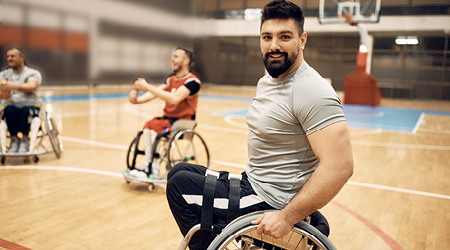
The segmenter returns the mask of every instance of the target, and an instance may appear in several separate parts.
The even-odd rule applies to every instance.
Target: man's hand
[[[135,104],[137,104],[138,91],[134,89],[132,89],[129,94],[129,99],[130,103]]]
[[[11,98],[12,94],[11,91],[1,90],[0,91],[0,99],[5,100],[9,100],[7,99]]]
[[[281,210],[277,210],[279,211],[266,212],[256,220],[251,222],[253,225],[259,224],[256,233],[258,234],[262,234],[271,236],[277,239],[281,238],[289,233],[293,227],[295,223],[293,224],[287,220]]]
[[[3,91],[7,91],[11,90],[10,85],[7,79],[5,78],[1,78],[0,81],[0,90]]]
[[[147,81],[143,78],[137,78],[134,83],[133,88],[134,90],[147,92],[148,91],[148,87],[149,85]]]

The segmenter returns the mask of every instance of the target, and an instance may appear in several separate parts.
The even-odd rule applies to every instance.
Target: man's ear
[[[304,49],[306,45],[307,39],[307,33],[305,32],[304,31],[300,38],[301,44],[301,50],[305,50]]]

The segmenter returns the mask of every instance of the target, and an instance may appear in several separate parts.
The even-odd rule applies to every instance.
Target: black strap
[[[202,210],[201,213],[201,226],[200,224],[201,230],[206,230],[211,231],[212,229],[213,215],[213,210],[214,196],[217,180],[219,176],[219,173],[214,171],[208,170],[205,172],[206,178],[203,190]]]
[[[227,214],[227,222],[229,223],[233,220],[239,216],[240,200],[240,185],[241,175],[229,173],[229,184],[230,182],[229,189],[228,209]]]

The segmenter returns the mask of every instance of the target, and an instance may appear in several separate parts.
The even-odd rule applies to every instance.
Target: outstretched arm
[[[148,102],[157,97],[152,93],[145,90],[141,90],[141,88],[136,88],[136,82],[141,78],[138,78],[135,82],[132,89],[129,94],[129,99],[130,103],[135,104],[140,104]],[[166,89],[167,85],[165,84],[161,84],[161,85],[156,88],[163,90]],[[143,95],[139,96],[138,97],[138,92],[140,91],[146,91]]]
[[[190,90],[186,87],[184,85],[180,87],[174,92],[169,92],[162,89],[149,84],[146,80],[142,78],[138,78],[135,82],[133,88],[142,91],[147,91],[151,93],[155,96],[160,98],[169,103],[173,104],[177,104],[182,101],[189,96],[190,92]]]
[[[258,234],[267,234],[276,238],[280,238],[287,234],[295,224],[317,210],[321,208],[331,201],[337,194],[348,180],[353,173],[353,159],[348,129],[347,125],[345,121],[341,121],[308,135],[308,139],[313,150],[319,161],[319,165],[311,177],[295,197],[282,210],[266,213],[252,223],[259,224],[257,231]]]
[[[21,84],[9,81],[7,79],[3,78],[0,83],[0,90],[7,91],[13,90],[17,90],[28,94],[32,93],[40,87],[40,86],[39,82],[33,79],[28,79],[26,83]]]

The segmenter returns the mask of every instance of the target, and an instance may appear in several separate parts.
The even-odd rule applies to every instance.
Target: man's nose
[[[273,52],[277,51],[281,51],[280,50],[279,40],[275,38],[273,38],[269,49],[271,49],[269,50]]]

